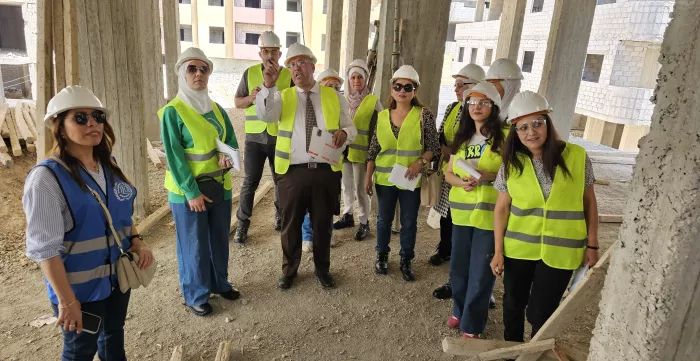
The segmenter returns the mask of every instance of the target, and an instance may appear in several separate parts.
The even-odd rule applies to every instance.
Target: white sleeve
[[[269,123],[278,122],[280,118],[282,106],[281,95],[276,86],[267,89],[263,83],[255,99],[256,112],[259,119]]]
[[[346,144],[350,144],[353,143],[357,135],[357,129],[352,121],[349,116],[349,112],[347,100],[339,94],[340,108],[340,115],[339,124],[340,128],[346,132],[347,136]]]

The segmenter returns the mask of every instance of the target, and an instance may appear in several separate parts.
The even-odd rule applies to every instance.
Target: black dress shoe
[[[363,240],[369,235],[370,231],[369,223],[365,224],[360,223],[360,224],[354,236],[354,239],[358,241],[362,241]]]
[[[388,272],[388,253],[386,252],[377,252],[377,257],[375,263],[375,271],[377,274],[381,274],[386,275]]]
[[[329,272],[325,272],[321,273],[316,273],[316,275],[319,281],[324,288],[331,288],[335,287],[335,281],[334,279]]]
[[[210,314],[214,311],[212,307],[209,303],[205,303],[200,305],[194,306],[188,306],[188,307],[192,313],[198,316],[205,316]]]
[[[352,214],[343,214],[339,220],[333,224],[333,228],[337,230],[341,229],[354,227],[354,218]]]
[[[443,285],[437,288],[433,291],[433,297],[439,299],[443,300],[446,299],[450,299],[452,296],[452,291],[451,284],[448,282]]]
[[[224,292],[218,293],[217,291],[216,295],[217,294],[223,298],[229,300],[234,300],[239,299],[241,295],[239,291],[234,289]]]
[[[412,260],[405,257],[401,257],[400,264],[400,269],[402,273],[403,279],[406,281],[415,281],[416,279],[416,275],[412,268]]]
[[[285,290],[290,288],[295,278],[295,276],[283,276],[279,278],[277,286],[281,289]]]
[[[451,257],[450,255],[444,256],[443,256],[438,253],[434,253],[429,259],[429,263],[432,265],[437,266],[441,265],[450,261]]]
[[[282,227],[282,217],[280,216],[275,216],[275,228],[274,226],[275,231],[281,231]]]
[[[246,243],[247,242],[248,234],[248,228],[247,226],[243,226],[239,224],[236,230],[234,238],[234,242],[237,244],[242,245]]]

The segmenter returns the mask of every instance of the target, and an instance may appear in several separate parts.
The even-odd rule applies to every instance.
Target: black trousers
[[[451,211],[448,209],[447,217],[440,217],[440,240],[437,249],[438,254],[443,257],[447,257],[451,255],[452,243],[452,233],[453,225],[451,215]]]
[[[312,227],[312,234],[313,254],[316,271],[321,273],[328,272],[330,267],[330,246],[333,216],[338,213],[341,187],[341,172],[335,172],[326,164],[319,164],[317,169],[310,169],[305,165],[291,165],[286,174],[278,175],[279,202],[282,220],[282,226],[281,239],[283,255],[282,271],[285,276],[295,276],[301,261],[302,251],[302,225],[308,208]]]
[[[522,260],[505,257],[504,264],[504,294],[503,307],[504,341],[524,342],[524,329],[525,311],[527,307],[527,319],[532,327],[532,338],[557,308],[573,273],[572,270],[557,269],[547,266],[542,260],[536,261]]]
[[[259,185],[263,172],[265,163],[267,161],[272,172],[273,180],[277,185],[277,176],[274,170],[274,164],[275,144],[263,144],[252,142],[245,142],[244,167],[245,174],[240,193],[239,206],[236,215],[240,226],[248,227],[253,210],[254,195]],[[277,187],[275,187],[275,196],[274,198],[275,214],[279,214],[278,200],[279,196]]]

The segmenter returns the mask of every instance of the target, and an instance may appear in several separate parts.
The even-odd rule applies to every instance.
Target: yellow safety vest
[[[400,129],[398,139],[394,135],[391,127],[390,110],[386,109],[379,113],[377,124],[377,138],[382,150],[378,155],[375,162],[375,182],[380,185],[387,186],[395,186],[389,180],[390,174],[395,164],[399,164],[403,166],[408,167],[418,160],[423,153],[423,147],[421,144],[421,108],[417,107],[413,107],[405,119]],[[422,178],[418,183],[417,188],[421,186]]]
[[[465,191],[462,187],[452,187],[449,194],[449,198],[452,221],[454,225],[474,227],[485,230],[494,230],[494,209],[498,196],[498,192],[490,182],[480,182],[475,189],[470,192]],[[482,151],[478,145],[472,146],[468,146],[464,143],[453,159],[453,173],[461,178],[466,178],[470,176],[468,172],[457,166],[457,159],[466,159],[469,152],[483,152],[478,162],[478,169],[495,174],[497,173],[502,163],[502,158],[500,154],[492,151],[490,142],[489,140]]]
[[[367,159],[367,152],[369,147],[370,125],[373,114],[376,107],[377,97],[369,93],[363,100],[357,110],[354,117],[353,122],[357,130],[357,136],[353,144],[349,144],[348,157],[348,161],[356,163],[364,163]]]
[[[191,148],[184,148],[185,158],[195,178],[212,177],[212,178],[219,177],[223,174],[223,185],[226,190],[230,190],[232,186],[230,173],[226,172],[219,168],[218,161],[218,155],[216,139],[220,137],[217,130],[211,123],[189,106],[176,97],[164,107],[158,111],[158,115],[162,123],[164,114],[166,107],[174,107],[192,137],[194,146]],[[184,193],[178,186],[169,170],[166,170],[164,185],[167,190],[178,195],[184,195]],[[213,107],[213,111],[223,130],[222,141],[226,138],[226,128],[224,118],[219,109],[218,105],[214,102]]]
[[[512,200],[510,213],[504,243],[504,255],[511,258],[527,260],[541,260],[549,266],[558,269],[573,270],[579,267],[582,263],[587,242],[587,229],[584,211],[583,199],[585,180],[586,151],[581,147],[568,142],[562,155],[572,178],[567,178],[558,166],[549,197],[545,203],[530,157],[519,156],[524,168],[522,175],[514,175],[515,169],[507,181],[508,191]]]
[[[462,102],[458,102],[452,109],[449,115],[445,120],[443,127],[443,133],[445,137],[447,145],[450,146],[454,140],[455,135],[458,121],[457,116],[459,112],[462,107]],[[443,174],[446,170],[448,165],[446,161],[441,167]]]
[[[249,134],[256,134],[261,133],[266,130],[271,136],[277,136],[278,130],[278,125],[276,122],[268,123],[258,119],[256,111],[255,102],[245,109],[245,132]],[[249,95],[257,87],[261,85],[264,81],[262,70],[262,63],[249,68],[247,72],[247,80]],[[291,74],[290,70],[286,68],[282,68],[278,79],[276,83],[276,86],[279,91],[289,88],[291,81]]]
[[[291,162],[291,143],[294,126],[298,97],[296,87],[292,87],[281,92],[282,107],[275,153],[275,173],[284,175],[287,171]],[[326,129],[328,132],[333,133],[339,129],[340,113],[340,104],[337,92],[332,88],[319,85],[322,108]],[[335,172],[340,171],[342,167],[343,158],[342,155],[338,166],[330,166]]]

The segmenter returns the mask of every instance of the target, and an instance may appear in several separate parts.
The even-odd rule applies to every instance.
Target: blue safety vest
[[[106,299],[118,285],[116,266],[120,253],[118,246],[113,238],[108,224],[101,207],[89,190],[83,190],[64,167],[52,159],[46,159],[37,166],[46,166],[53,172],[64,195],[73,220],[73,228],[65,232],[63,244],[66,250],[61,255],[71,287],[78,301],[82,303]],[[103,167],[103,174],[106,180],[106,195],[101,189],[94,179],[80,167],[81,176],[87,185],[98,193],[110,212],[115,229],[118,233],[125,251],[131,247],[129,236],[131,235],[133,204],[136,194],[135,188],[115,175],[113,183],[110,179],[110,174],[107,168]],[[50,300],[53,304],[58,304],[58,298],[49,282],[45,279]]]

